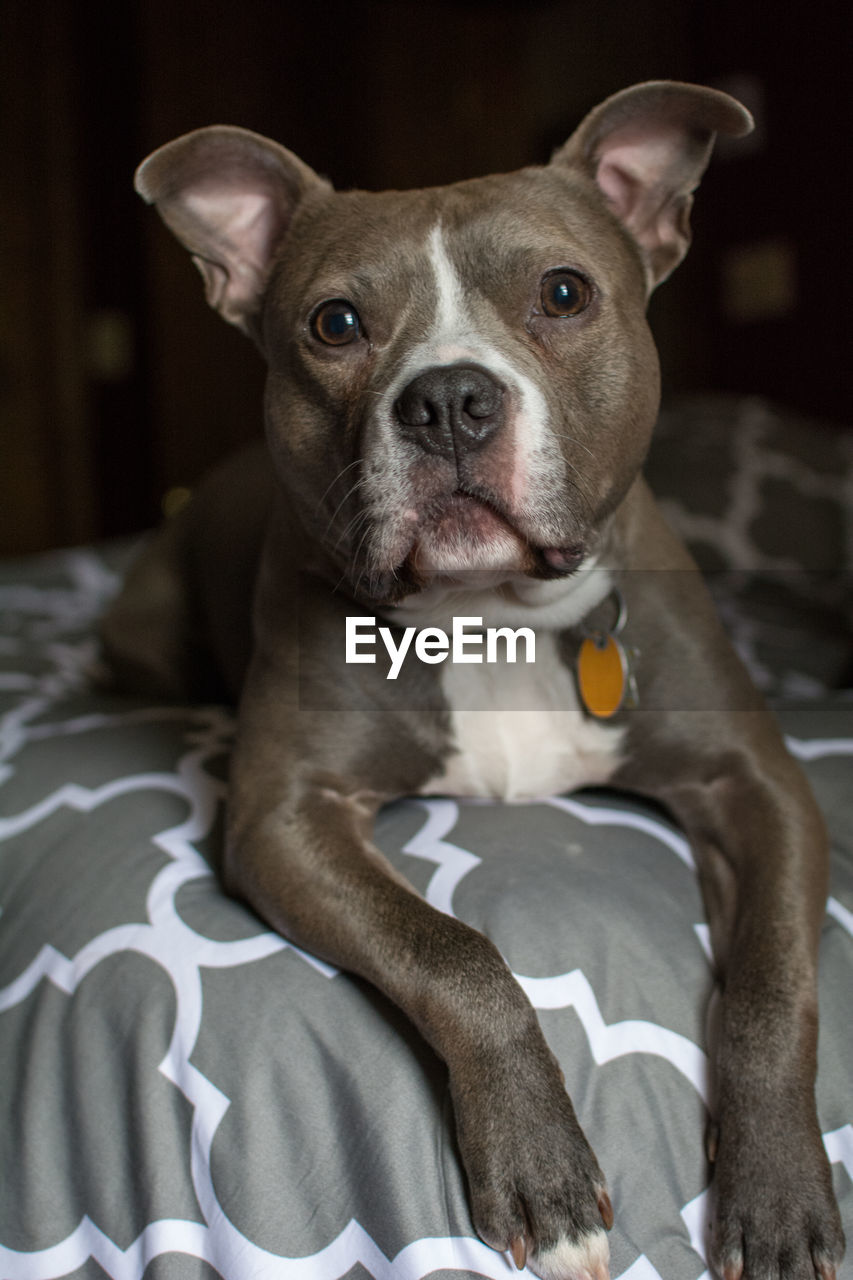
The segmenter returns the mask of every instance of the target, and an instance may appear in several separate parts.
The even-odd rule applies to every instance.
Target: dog
[[[203,128],[162,146],[141,165],[135,182],[200,268],[209,304],[257,343],[267,362],[265,448],[215,472],[142,556],[102,627],[106,654],[118,680],[158,696],[203,697],[215,675],[241,706],[229,787],[224,883],[292,942],[372,983],[403,1010],[446,1064],[474,1225],[482,1240],[547,1280],[607,1280],[613,1206],[533,1010],[494,945],[477,931],[427,905],[370,842],[376,810],[395,795],[441,793],[520,797],[607,783],[652,797],[679,821],[695,850],[723,994],[715,1057],[717,1108],[706,1139],[717,1191],[710,1259],[721,1280],[832,1280],[845,1246],[815,1108],[817,946],[827,889],[827,835],[809,787],[721,629],[695,565],[660,516],[641,474],[659,403],[658,359],[645,317],[648,298],[688,250],[690,204],[718,133],[740,137],[752,127],[745,108],[712,89],[665,81],[635,85],[598,105],[547,164],[433,189],[386,193],[340,192],[279,144],[237,127]],[[512,661],[533,636],[535,660]]]

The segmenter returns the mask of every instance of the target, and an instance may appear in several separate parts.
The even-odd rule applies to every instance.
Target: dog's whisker
[[[564,431],[554,430],[553,434],[555,439],[558,439],[581,449],[591,457],[595,457],[595,451],[583,442],[575,437]]]
[[[324,539],[329,535],[341,509],[366,483],[363,477],[353,484],[338,504],[334,511],[329,518],[324,533]],[[347,529],[353,520],[358,520],[362,514],[367,514],[364,512],[357,512],[355,516],[348,522]],[[339,542],[343,535],[339,535],[338,542]]]
[[[333,549],[339,552],[342,543],[355,537],[360,530],[362,525],[364,525],[364,531],[361,535],[361,541],[364,541],[369,531],[370,518],[366,512],[360,512],[341,532],[335,542]]]
[[[351,559],[351,563],[353,566],[357,565],[366,539],[368,535],[370,527],[369,523],[366,522],[365,527],[358,544],[353,553]]]
[[[336,550],[340,548],[342,542],[348,538],[355,535],[369,518],[368,514],[366,510],[360,510],[341,528],[339,529],[333,545]]]
[[[354,460],[345,466],[333,479],[318,501],[317,506],[318,511],[322,508],[328,496],[332,490],[347,473],[347,472],[363,464],[364,459],[360,457]]]
[[[367,510],[361,510],[348,522],[340,532],[333,545],[335,551],[339,550],[343,542],[356,534],[362,524],[369,524],[371,519],[370,514]]]
[[[357,480],[349,487],[329,517],[324,533],[324,537],[328,536],[340,510],[365,483],[365,477],[359,476]],[[322,499],[318,502],[316,510],[318,515],[326,504],[326,500],[335,484],[342,479],[347,471],[360,464],[361,460],[359,459],[341,472],[327,489],[324,494]]]

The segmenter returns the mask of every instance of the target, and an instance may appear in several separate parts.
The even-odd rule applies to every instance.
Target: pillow
[[[773,695],[810,696],[850,683],[853,676],[853,640],[851,598],[853,579],[853,433],[783,411],[756,397],[705,395],[674,401],[661,411],[645,473],[668,521],[685,541],[704,572],[724,623],[758,686]]]

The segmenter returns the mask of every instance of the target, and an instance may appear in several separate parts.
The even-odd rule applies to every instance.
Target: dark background
[[[609,93],[641,79],[670,77],[714,84],[740,94],[760,119],[755,140],[720,149],[696,203],[694,248],[677,274],[652,300],[652,322],[662,348],[667,391],[714,388],[759,393],[812,414],[850,424],[851,170],[849,69],[851,26],[849,0],[799,0],[777,5],[740,0],[529,0],[317,0],[307,4],[254,0],[1,0],[0,10],[0,552],[20,552],[136,530],[156,521],[164,493],[192,482],[209,462],[259,430],[262,363],[250,344],[207,309],[190,260],[131,191],[133,167],[152,148],[192,127],[221,122],[245,125],[280,140],[340,186],[407,186],[442,182],[544,160],[588,109]]]

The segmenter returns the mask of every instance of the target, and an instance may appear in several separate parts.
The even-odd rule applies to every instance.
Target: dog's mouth
[[[518,568],[525,555],[526,545],[517,530],[494,506],[472,494],[457,490],[422,517],[408,558],[416,572],[433,574],[476,568]]]
[[[416,579],[488,573],[519,574],[548,578],[565,576],[577,569],[584,556],[584,547],[579,544],[564,546],[538,546],[523,534],[509,516],[491,498],[459,488],[423,514],[405,563]]]

